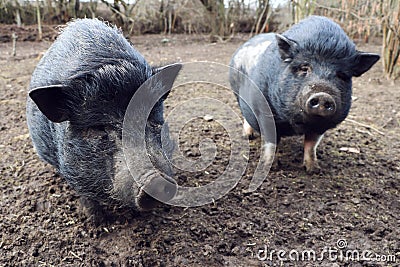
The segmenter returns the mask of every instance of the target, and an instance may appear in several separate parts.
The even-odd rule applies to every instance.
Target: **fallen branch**
[[[354,120],[347,118],[346,117],[345,121],[361,126],[365,128],[373,130],[379,134],[384,136],[385,134],[385,133],[379,130],[374,127],[373,126],[358,122]]]
[[[373,136],[373,135],[370,131],[366,130],[356,129],[357,132],[364,134],[368,134],[369,136]]]
[[[70,251],[70,255],[71,253],[74,258],[75,256],[75,258],[80,260],[80,261],[84,260],[82,258],[72,251]]]
[[[349,12],[348,11],[338,8],[333,7],[329,7],[318,3],[315,3],[315,4],[317,7],[329,10],[334,11],[345,13]],[[363,21],[367,21],[372,19],[376,19],[376,17],[369,17],[365,18],[361,17],[357,14],[354,12],[350,12],[348,13],[359,20]]]
[[[16,49],[17,39],[18,37],[14,31],[12,34],[12,42],[13,40],[12,49],[12,56],[15,57],[16,55]]]
[[[386,128],[387,125],[393,121],[393,118],[392,117],[386,121],[382,127],[382,128]]]

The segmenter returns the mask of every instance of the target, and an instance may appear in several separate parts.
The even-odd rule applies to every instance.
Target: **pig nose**
[[[332,116],[336,111],[336,104],[333,98],[333,97],[328,94],[323,92],[319,92],[314,94],[309,97],[306,103],[306,110],[308,114],[312,115],[316,115],[325,117]]]
[[[167,202],[172,199],[175,195],[177,190],[177,185],[175,181],[171,178],[169,177],[164,178],[163,176],[154,176],[145,187],[145,191],[151,196],[162,202]]]

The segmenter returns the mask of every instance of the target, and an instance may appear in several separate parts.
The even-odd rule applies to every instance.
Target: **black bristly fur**
[[[267,100],[273,113],[276,124],[277,137],[309,133],[323,134],[326,130],[333,128],[345,119],[349,112],[351,104],[352,84],[351,77],[360,75],[367,70],[379,59],[379,55],[357,51],[355,45],[347,36],[338,24],[325,17],[311,16],[290,28],[281,35],[269,33],[255,36],[236,51],[231,60],[231,67],[242,71],[260,88]],[[319,92],[328,93],[335,101],[337,109],[334,115],[328,118],[324,118],[307,114],[305,104],[310,95]],[[253,128],[259,132],[259,126],[256,118],[247,104],[238,98],[242,114]],[[233,71],[230,75],[231,88],[237,93],[246,89],[246,85],[240,77]],[[271,43],[258,55],[257,60],[245,55],[244,51],[253,49],[267,41]]]
[[[122,149],[122,127],[125,113],[131,99],[140,86],[154,74],[153,69],[138,51],[126,40],[118,29],[96,19],[79,19],[68,24],[40,61],[32,76],[27,104],[27,119],[31,137],[40,157],[54,166],[79,194],[97,203],[107,204],[116,203],[121,206],[137,207],[138,199],[142,195],[140,186],[135,182],[133,176],[137,176],[139,181],[144,181],[154,167],[140,161],[136,162],[140,173],[130,173],[126,165]],[[172,175],[170,164],[166,156],[172,152],[163,150],[172,148],[167,132],[163,138],[164,148],[161,144],[161,129],[164,123],[163,114],[163,102],[166,96],[158,101],[153,108],[147,121],[145,138],[149,156],[159,170],[168,175]]]

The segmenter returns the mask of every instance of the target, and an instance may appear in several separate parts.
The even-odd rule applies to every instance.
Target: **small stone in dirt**
[[[360,153],[360,149],[359,148],[349,147],[342,147],[338,150],[341,151],[346,152],[359,154]]]
[[[352,197],[351,202],[355,204],[360,204],[361,202],[362,201],[358,198],[353,198]]]
[[[237,246],[235,246],[231,251],[232,254],[234,255],[238,255],[240,251],[240,248]]]
[[[25,140],[29,138],[29,134],[24,134],[20,135],[14,136],[12,140],[14,141]]]
[[[354,229],[354,225],[351,223],[345,223],[344,226],[345,229],[349,230],[353,230]]]
[[[174,236],[172,235],[168,236],[167,235],[164,239],[164,242],[168,244],[171,244],[172,241],[174,241]]]
[[[283,205],[288,206],[290,205],[290,201],[286,198],[285,198],[282,203]]]
[[[204,246],[204,250],[203,255],[206,256],[212,253],[214,250],[209,244],[207,244]]]
[[[211,115],[206,115],[202,118],[206,121],[208,121],[208,122],[213,120],[213,116]]]
[[[38,257],[39,256],[38,247],[35,246],[32,251],[31,254],[33,257]]]

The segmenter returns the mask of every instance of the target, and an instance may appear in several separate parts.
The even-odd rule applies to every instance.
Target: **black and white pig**
[[[319,16],[311,16],[294,25],[282,34],[267,33],[258,35],[252,38],[240,47],[234,54],[231,60],[230,85],[237,95],[246,95],[246,91],[250,87],[248,79],[243,79],[239,72],[244,73],[259,88],[269,104],[275,121],[277,144],[282,136],[304,135],[304,166],[309,173],[319,169],[316,156],[316,149],[323,135],[327,130],[335,127],[345,119],[349,112],[351,104],[352,86],[352,77],[358,77],[371,68],[380,58],[379,54],[367,53],[356,50],[355,44],[351,41],[339,25],[327,18]],[[260,100],[251,95],[245,98],[237,97],[244,118],[243,131],[245,136],[252,136],[254,130],[259,132],[262,125],[266,120],[257,111]],[[264,158],[267,162],[272,163],[276,147],[275,140],[270,140],[266,137],[264,148]]]
[[[168,136],[163,136],[163,143],[166,139],[167,144],[161,144],[161,130],[164,123],[163,112],[163,105],[166,95],[162,95],[151,111],[145,126],[145,138],[148,153],[154,166],[147,161],[135,162],[139,167],[136,173],[131,173],[127,167],[122,145],[122,125],[129,102],[137,90],[144,82],[158,73],[160,69],[152,68],[124,37],[118,29],[96,19],[79,19],[68,24],[42,58],[32,75],[27,103],[27,123],[34,146],[41,159],[51,164],[86,201],[92,211],[107,205],[144,209],[152,208],[159,202],[145,193],[145,189],[158,194],[157,200],[166,201],[173,197],[176,191],[176,185],[168,157],[174,147],[168,145]],[[181,67],[178,63],[164,67],[172,77],[164,77],[149,94],[171,87]]]

